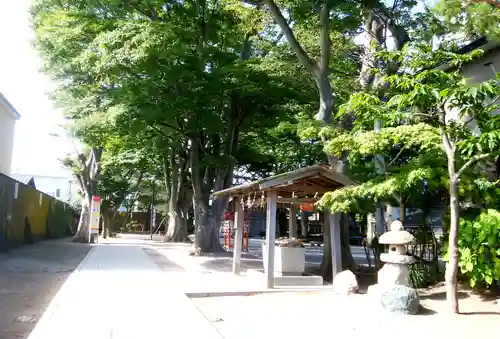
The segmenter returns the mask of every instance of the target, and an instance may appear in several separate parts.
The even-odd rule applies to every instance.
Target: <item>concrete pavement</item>
[[[169,275],[168,270],[161,270],[143,250],[140,246],[119,242],[93,246],[89,253],[69,278],[55,297],[31,334],[28,339],[89,339],[119,339],[146,338],[150,339],[174,337],[177,339],[202,337],[208,339],[222,338],[220,334],[185,295],[181,290],[169,284],[170,277],[176,281],[176,276]]]
[[[32,245],[23,246],[0,254],[0,339],[26,339],[34,328],[38,319],[44,314],[45,310],[66,280],[85,257],[90,249],[88,245],[71,243],[70,239],[56,239],[43,241]]]

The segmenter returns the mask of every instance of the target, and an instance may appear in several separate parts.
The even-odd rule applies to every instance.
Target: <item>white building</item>
[[[70,176],[55,176],[35,175],[13,174],[11,177],[27,185],[32,180],[36,189],[53,197],[65,202],[76,202],[80,200],[80,197],[78,191],[79,186],[75,179]]]
[[[13,150],[15,127],[16,120],[20,118],[19,114],[9,101],[0,93],[0,173],[10,175],[12,162]]]

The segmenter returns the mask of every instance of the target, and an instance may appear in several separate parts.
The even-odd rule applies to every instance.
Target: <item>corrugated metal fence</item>
[[[0,173],[0,251],[4,251],[25,244],[29,244],[41,239],[48,238],[56,238],[72,235],[72,229],[76,228],[77,216],[75,212],[69,205]]]

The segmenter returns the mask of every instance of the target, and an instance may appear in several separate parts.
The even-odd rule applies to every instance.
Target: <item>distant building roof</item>
[[[0,103],[6,106],[8,110],[9,113],[13,115],[13,116],[17,121],[20,117],[20,115],[14,107],[1,92],[0,95]]]
[[[456,54],[466,54],[480,48],[485,54],[499,47],[500,47],[500,43],[494,41],[490,41],[484,36],[476,39],[465,45],[458,50]],[[453,68],[449,63],[446,62],[442,64],[437,68],[442,70],[447,71]]]
[[[22,183],[29,187],[36,188],[35,182],[33,176],[25,175],[17,175],[13,174],[15,175],[11,175],[11,179],[12,178],[17,181]]]

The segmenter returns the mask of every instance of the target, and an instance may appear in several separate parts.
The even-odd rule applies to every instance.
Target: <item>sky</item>
[[[16,125],[12,170],[12,174],[32,174],[56,176],[69,175],[68,171],[63,168],[59,160],[73,150],[73,143],[65,137],[57,137],[50,135],[61,130],[57,127],[63,123],[62,116],[53,106],[47,94],[53,87],[50,80],[39,71],[43,64],[32,46],[34,34],[30,26],[28,9],[32,0],[0,0],[0,91],[16,109],[21,116]]]

